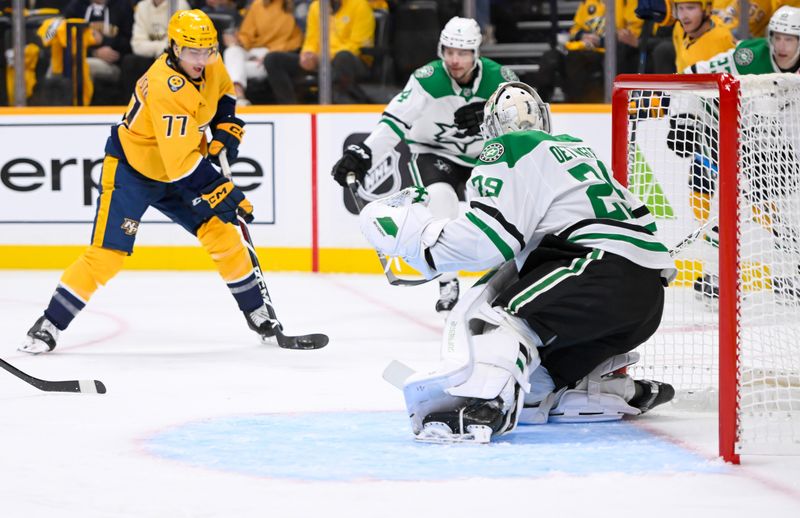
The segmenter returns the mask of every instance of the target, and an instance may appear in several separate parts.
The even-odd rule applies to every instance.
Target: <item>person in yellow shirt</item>
[[[248,79],[265,79],[267,75],[263,60],[269,52],[287,52],[299,50],[304,37],[294,18],[290,0],[253,0],[236,34],[223,34],[223,41],[226,47],[223,53],[223,58],[236,90],[237,99],[240,104],[250,104],[245,95]]]
[[[536,90],[545,102],[550,100],[556,86],[561,86],[567,102],[603,102],[603,74],[605,18],[605,2],[601,0],[583,0],[577,8],[569,34],[569,39],[562,48],[549,50],[542,57],[535,82]]]
[[[55,349],[59,333],[67,328],[97,289],[121,270],[125,257],[132,253],[141,218],[147,208],[153,207],[196,236],[209,254],[245,316],[249,326],[264,339],[275,334],[252,265],[234,223],[238,213],[247,220],[252,220],[252,206],[241,191],[212,165],[224,148],[231,159],[236,159],[245,123],[235,116],[235,98],[232,83],[218,54],[217,32],[206,14],[198,10],[181,10],[172,15],[168,25],[169,48],[139,80],[122,121],[113,127],[106,144],[100,183],[100,191],[90,246],[64,273],[44,313],[32,326],[19,350],[33,355]],[[209,127],[214,138],[208,144],[205,133]]]
[[[673,33],[673,43],[676,55],[676,70],[681,71],[700,61],[709,59],[718,54],[735,46],[735,40],[729,29],[713,20],[711,14],[712,1],[708,0],[697,1],[673,0],[673,14],[677,20]]]
[[[373,12],[367,0],[329,0],[331,5],[330,33],[329,38],[331,63],[334,87],[334,102],[343,103],[356,102],[367,103],[371,101],[358,86],[358,82],[368,75],[369,70],[361,55],[361,49],[373,45],[375,22]],[[270,52],[265,59],[265,66],[269,83],[278,104],[292,104],[298,102],[294,86],[294,78],[304,74],[316,74],[319,67],[320,39],[319,14],[319,0],[314,0],[310,5],[307,17],[306,34],[300,53]]]
[[[763,37],[772,12],[772,0],[750,0],[749,5],[748,22],[750,38]],[[739,9],[740,0],[713,0],[712,15],[718,19],[722,25],[727,26],[732,32],[738,28],[740,16]]]

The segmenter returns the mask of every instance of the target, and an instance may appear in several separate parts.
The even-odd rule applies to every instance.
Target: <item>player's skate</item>
[[[275,334],[273,328],[275,321],[270,315],[266,305],[265,304],[255,310],[250,312],[243,312],[247,322],[248,327],[260,335],[262,342],[268,342]]]
[[[439,283],[440,297],[435,306],[436,312],[449,312],[454,307],[458,300],[459,296],[459,282],[457,278],[453,278],[453,279]]]
[[[672,385],[662,382],[644,379],[642,380],[634,380],[636,391],[634,397],[627,402],[631,406],[637,408],[644,413],[659,405],[669,402],[674,398],[675,391]]]
[[[714,305],[719,298],[719,280],[718,276],[710,274],[704,274],[701,276],[696,278],[693,285],[696,298],[707,304]]]
[[[492,400],[482,400],[476,399],[468,400],[467,404],[460,408],[451,411],[435,412],[430,414],[423,419],[423,427],[421,431],[416,437],[417,441],[442,443],[465,442],[486,443],[490,442],[492,434],[500,431],[505,423],[506,416],[503,410],[503,400],[499,397]]]
[[[18,350],[19,351],[31,354],[38,354],[52,351],[56,346],[56,342],[58,338],[59,332],[58,328],[43,315],[34,324],[28,332],[25,340]]]

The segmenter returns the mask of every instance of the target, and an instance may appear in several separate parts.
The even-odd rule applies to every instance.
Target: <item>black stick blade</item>
[[[280,329],[275,329],[275,336],[279,346],[282,348],[298,350],[308,350],[319,349],[326,346],[329,342],[329,338],[327,335],[318,333],[298,336],[292,336],[284,335]]]
[[[4,369],[17,377],[40,390],[48,392],[60,392],[83,393],[102,394],[106,393],[106,387],[101,381],[95,380],[78,380],[56,381],[43,380],[30,375],[18,369],[4,360],[0,359],[0,368]]]

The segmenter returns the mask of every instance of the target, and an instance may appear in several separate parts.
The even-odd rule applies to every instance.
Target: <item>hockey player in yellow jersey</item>
[[[734,47],[736,42],[729,29],[711,17],[712,0],[673,0],[673,15],[677,20],[673,33],[673,40],[676,56],[676,70],[682,71],[696,62],[709,59],[719,53]]]
[[[122,269],[125,256],[132,254],[141,217],[148,207],[153,207],[196,236],[211,257],[246,318],[248,325],[264,339],[273,335],[272,326],[253,268],[235,225],[237,212],[252,221],[252,206],[241,191],[212,165],[224,148],[230,160],[236,158],[245,123],[235,116],[235,98],[233,85],[219,56],[217,33],[207,15],[198,9],[175,12],[168,24],[169,48],[139,80],[122,122],[113,127],[106,144],[100,184],[100,192],[90,246],[64,273],[43,315],[36,321],[19,350],[34,354],[51,351],[56,345],[58,336],[82,309],[96,290]],[[214,138],[209,143],[204,132],[210,128]]]

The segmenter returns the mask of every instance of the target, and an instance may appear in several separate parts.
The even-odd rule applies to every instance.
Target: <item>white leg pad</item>
[[[522,409],[519,422],[526,424],[543,424],[547,422],[588,422],[618,420],[625,415],[639,415],[642,411],[626,403],[635,395],[635,387],[633,379],[627,375],[613,375],[612,373],[639,360],[639,353],[630,352],[610,358],[599,365],[588,375],[577,383],[574,389],[563,388],[556,392],[550,392],[537,406],[531,407],[530,404],[535,402],[532,395],[525,400],[529,407]],[[542,372],[534,372],[534,378],[539,375],[538,385],[545,386]]]

